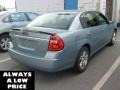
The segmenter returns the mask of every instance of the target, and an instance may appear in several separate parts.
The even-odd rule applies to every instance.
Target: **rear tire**
[[[83,47],[82,47],[78,55],[76,62],[74,66],[74,71],[77,73],[81,73],[85,71],[87,67],[89,59],[90,53],[89,48],[85,46]]]
[[[116,40],[116,32],[114,30],[112,37],[112,38],[109,44],[107,45],[112,46],[115,44]]]
[[[7,34],[3,34],[5,35],[1,35],[0,38],[0,52],[7,52],[8,51],[9,43],[9,35]]]

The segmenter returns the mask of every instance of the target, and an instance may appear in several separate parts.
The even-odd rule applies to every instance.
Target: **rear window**
[[[62,29],[68,29],[70,26],[75,16],[75,14],[45,14],[43,15],[42,15],[29,24],[28,27],[43,27],[47,28]]]
[[[29,21],[35,20],[34,19],[39,16],[39,14],[30,12],[25,13],[27,14],[27,18],[29,19]]]

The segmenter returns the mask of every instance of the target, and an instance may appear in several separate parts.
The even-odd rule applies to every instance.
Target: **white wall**
[[[100,0],[100,10],[105,16],[106,10],[106,0]]]
[[[41,13],[47,12],[56,11],[60,11],[64,10],[64,0],[16,0],[17,11],[18,10],[30,11],[43,12]]]
[[[16,0],[16,4],[17,10],[30,11],[43,12],[41,13],[56,11],[60,11],[64,10],[64,0]],[[105,13],[105,6],[104,2],[105,0],[78,0],[78,9],[81,10],[99,10],[103,13]],[[114,1],[113,16],[113,20],[116,22],[120,22],[120,0],[112,0]],[[103,3],[101,2],[103,1]]]
[[[47,12],[54,11],[60,11],[64,10],[64,0],[16,0],[16,2],[17,10],[21,10],[32,11]],[[78,9],[81,10],[96,10],[97,9],[96,2],[99,0],[78,0]]]
[[[96,6],[98,2],[98,0],[78,0],[78,9],[83,10],[97,10],[97,6]]]

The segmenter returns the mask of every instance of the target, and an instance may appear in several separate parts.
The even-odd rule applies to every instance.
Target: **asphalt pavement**
[[[117,40],[116,44],[113,46],[107,46],[105,47],[93,56],[90,61],[88,67],[86,71],[80,74],[75,74],[72,70],[72,69],[67,70],[55,73],[50,73],[34,70],[35,71],[35,90],[120,90],[120,53],[120,28],[118,31]],[[0,53],[0,70],[14,70],[12,71],[21,70],[19,71],[33,70],[33,69],[27,67],[12,60],[8,54],[9,53]]]

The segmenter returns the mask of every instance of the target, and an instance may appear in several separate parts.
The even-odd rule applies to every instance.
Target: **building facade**
[[[86,10],[96,10],[100,11],[107,16],[108,16],[108,18],[113,20],[118,23],[119,21],[120,23],[120,0],[16,0],[16,10],[25,11],[33,11],[43,13],[56,11],[71,10],[81,10],[79,11]]]
[[[22,10],[27,11],[33,11],[43,13],[47,12],[56,11],[61,10],[59,11],[64,10],[64,6],[63,8],[64,4],[64,0],[16,0],[16,9],[22,11]]]
[[[73,10],[77,9],[78,10],[97,10],[98,8],[98,1],[100,0],[16,0],[16,9],[19,10],[24,10],[29,11],[29,10],[31,11],[44,12],[59,11],[72,9]]]

